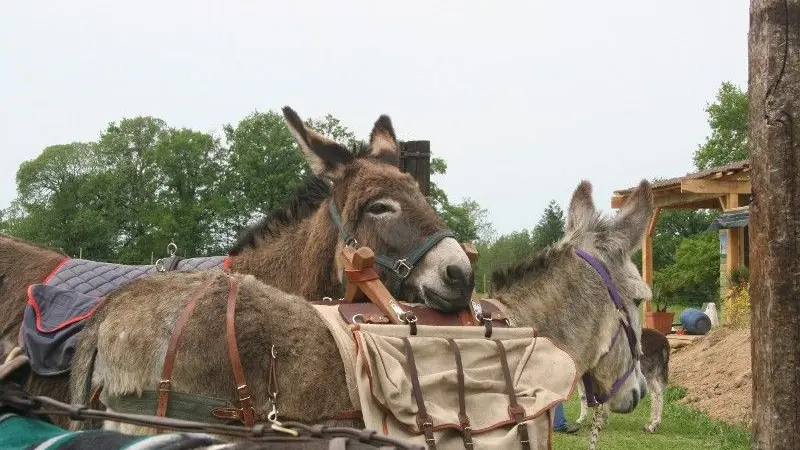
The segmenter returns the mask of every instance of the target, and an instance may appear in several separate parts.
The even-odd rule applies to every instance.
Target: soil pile
[[[734,330],[720,327],[689,345],[673,350],[669,362],[670,382],[686,388],[689,392],[680,402],[697,409],[707,412],[711,417],[735,424],[749,426],[751,415],[751,389],[752,383],[750,341],[750,329]]]

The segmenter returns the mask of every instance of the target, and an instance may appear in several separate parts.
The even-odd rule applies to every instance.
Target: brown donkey
[[[341,145],[326,138],[306,127],[294,111],[286,106],[283,111],[288,126],[314,173],[286,211],[270,215],[243,235],[231,250],[226,265],[233,272],[253,275],[256,279],[307,300],[316,300],[343,295],[343,265],[339,255],[344,242],[369,246],[379,254],[382,280],[397,298],[448,311],[466,306],[473,289],[473,272],[467,255],[426,200],[412,176],[398,170],[399,147],[389,116],[379,116],[372,129],[368,151],[356,156]],[[0,242],[1,308],[5,313],[0,320],[4,338],[16,342],[25,304],[27,285],[41,282],[66,257],[61,253],[44,249],[17,239],[4,237]],[[39,377],[33,375],[29,390],[63,400],[67,397],[65,376]],[[178,293],[189,285],[176,284],[172,288]]]
[[[513,325],[535,327],[541,335],[556,339],[575,360],[579,373],[589,372],[597,395],[607,397],[612,411],[631,412],[647,391],[639,366],[641,328],[637,312],[637,304],[651,294],[631,261],[652,213],[652,193],[646,180],[631,195],[629,201],[614,218],[601,217],[592,204],[590,185],[586,181],[575,191],[568,214],[567,232],[562,241],[495,277],[497,299],[491,300],[509,315]],[[147,393],[141,400],[145,409],[155,412],[155,398],[175,324],[191,300],[197,310],[185,323],[172,367],[170,391],[220,399],[233,405],[237,403],[236,383],[226,340],[226,301],[234,285],[219,270],[196,273],[173,273],[137,280],[114,293],[88,322],[76,350],[70,383],[73,402],[86,403],[90,394],[102,386],[100,400],[112,410],[130,411],[121,400]],[[352,409],[342,359],[330,332],[311,304],[248,276],[236,274],[235,278],[238,289],[235,316],[235,335],[243,371],[249,386],[248,400],[257,416],[265,416],[270,410],[270,374],[277,374],[277,405],[280,419],[316,423],[336,417],[340,411]],[[617,297],[613,302],[599,272],[585,257],[607,269]],[[184,405],[181,409],[192,418],[209,418],[210,407],[188,408]],[[139,434],[153,430],[109,422],[105,426]],[[274,346],[277,364],[273,364],[271,350]]]

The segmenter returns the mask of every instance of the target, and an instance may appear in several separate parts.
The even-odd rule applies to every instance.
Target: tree
[[[459,242],[475,241],[480,242],[489,242],[494,238],[495,232],[492,224],[488,218],[488,211],[476,201],[470,198],[465,198],[459,203],[451,203],[446,193],[432,180],[430,184],[429,196],[431,205],[454,233]],[[439,174],[446,174],[447,166],[445,159],[433,157],[430,164],[431,176]]]
[[[711,231],[706,231],[680,240],[674,256],[674,262],[654,272],[654,291],[658,294],[659,300],[676,301],[685,304],[698,304],[711,300],[715,300],[718,296],[719,264],[719,246],[717,234]]]
[[[751,305],[753,400],[752,448],[778,450],[797,448],[797,432],[800,427],[800,303],[800,166],[800,64],[800,0],[751,0],[749,42],[749,135],[752,147],[751,164],[751,177],[753,200],[750,206],[750,295]]]
[[[564,213],[560,206],[552,199],[547,205],[542,215],[537,224],[532,231],[532,251],[537,252],[554,243],[563,237],[565,225]]]
[[[708,122],[712,133],[694,154],[694,163],[698,170],[703,170],[748,158],[748,136],[747,131],[748,103],[747,94],[730,82],[723,82],[716,96],[716,101],[707,106]]]

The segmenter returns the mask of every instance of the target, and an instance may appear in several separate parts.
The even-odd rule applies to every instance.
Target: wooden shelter
[[[750,204],[751,186],[749,178],[750,166],[748,159],[675,178],[657,180],[652,183],[655,211],[642,246],[642,275],[645,282],[652,287],[653,273],[652,237],[661,209],[714,209],[730,212],[736,211]],[[725,273],[729,273],[742,265],[745,255],[745,239],[743,227],[723,227],[720,252],[725,254]],[[614,191],[611,201],[612,208],[620,208],[634,188]],[[649,301],[645,303],[645,312],[651,311],[652,307]]]

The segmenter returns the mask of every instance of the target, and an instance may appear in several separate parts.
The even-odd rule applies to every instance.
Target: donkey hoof
[[[659,425],[657,424],[650,424],[644,427],[643,426],[644,431],[652,434],[656,433],[658,429]]]

